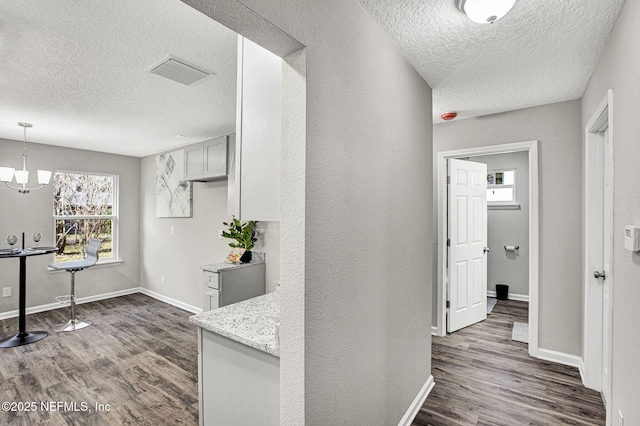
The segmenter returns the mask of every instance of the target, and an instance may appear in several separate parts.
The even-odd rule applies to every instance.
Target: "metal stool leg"
[[[75,271],[70,271],[71,275],[71,279],[70,304],[70,320],[67,322],[54,327],[53,330],[57,332],[61,332],[72,331],[84,328],[90,326],[92,323],[92,321],[85,322],[77,319],[75,310],[76,306],[75,277]]]

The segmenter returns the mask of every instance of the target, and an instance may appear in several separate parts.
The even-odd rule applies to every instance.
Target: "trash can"
[[[495,285],[496,289],[496,296],[498,300],[507,300],[508,296],[509,286],[504,284],[497,284]]]

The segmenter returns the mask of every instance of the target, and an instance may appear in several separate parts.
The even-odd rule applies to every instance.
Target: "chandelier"
[[[29,172],[27,170],[27,155],[26,134],[27,128],[33,127],[33,124],[20,122],[17,124],[24,129],[23,162],[22,170],[16,170],[10,167],[0,167],[0,182],[4,182],[8,188],[17,190],[19,193],[26,194],[33,190],[39,190],[45,185],[49,184],[52,172],[45,170],[37,170],[39,187],[28,187]],[[16,186],[11,184],[11,183],[15,177]]]

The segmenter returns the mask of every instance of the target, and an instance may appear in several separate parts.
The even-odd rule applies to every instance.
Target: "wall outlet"
[[[161,282],[164,283],[165,283],[165,274],[161,274]]]
[[[223,235],[223,233],[222,229],[218,229],[218,239],[222,239],[223,237],[222,233]]]
[[[171,235],[175,235],[175,228],[176,227],[172,226],[171,225],[170,230]]]
[[[5,287],[4,289],[3,287],[2,296],[5,297],[11,297],[11,287]]]
[[[620,409],[618,411],[618,426],[624,426],[624,419]]]

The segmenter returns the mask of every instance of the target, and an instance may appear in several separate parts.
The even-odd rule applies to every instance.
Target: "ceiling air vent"
[[[146,71],[166,78],[182,84],[188,86],[200,81],[214,74],[214,73],[204,70],[175,57],[167,56],[160,61],[150,66]]]

